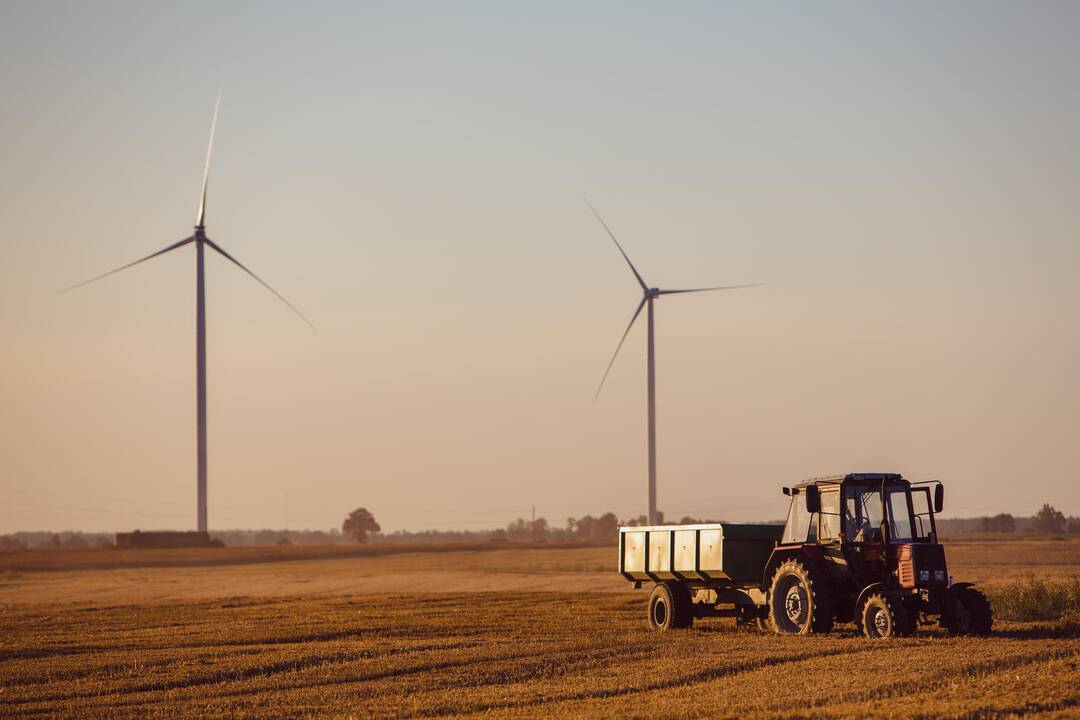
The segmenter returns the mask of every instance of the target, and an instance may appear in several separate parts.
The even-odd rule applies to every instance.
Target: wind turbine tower
[[[206,313],[204,259],[207,246],[233,263],[256,280],[283,302],[310,326],[314,327],[307,318],[281,295],[207,236],[205,230],[205,215],[210,164],[221,96],[219,92],[213,112],[208,149],[204,169],[204,174],[194,234],[145,257],[62,290],[66,292],[116,273],[189,244],[194,244],[196,253],[196,414],[197,436],[197,529],[202,532],[208,531],[207,510],[207,413]]]
[[[757,286],[761,283],[686,289],[662,289],[649,286],[633,264],[613,233],[592,205],[585,199],[587,205],[613,241],[634,275],[643,292],[643,296],[622,336],[604,373],[594,399],[598,399],[607,377],[626,338],[643,308],[647,305],[647,392],[648,492],[648,521],[651,526],[657,524],[656,480],[657,474],[656,449],[656,393],[655,368],[654,301],[661,296],[674,294],[737,289]]]

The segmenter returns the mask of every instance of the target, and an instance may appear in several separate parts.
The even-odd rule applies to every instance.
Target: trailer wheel
[[[869,638],[876,639],[907,636],[913,634],[915,630],[915,619],[903,606],[899,601],[882,594],[873,594],[866,601],[861,609],[860,618],[860,625],[865,636]]]
[[[648,619],[650,628],[659,631],[687,628],[692,625],[693,617],[689,592],[681,584],[672,582],[656,583],[650,596],[648,606]]]
[[[966,586],[957,589],[954,595],[954,608],[946,622],[946,626],[951,635],[990,635],[993,622],[993,614],[991,605],[983,593],[973,587]]]
[[[768,597],[769,623],[777,634],[796,634],[827,633],[832,629],[833,621],[830,584],[827,575],[815,565],[805,564],[797,559],[789,559],[780,564],[773,577]]]

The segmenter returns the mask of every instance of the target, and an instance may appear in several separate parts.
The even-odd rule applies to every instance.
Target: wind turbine
[[[310,326],[314,327],[307,318],[281,295],[249,269],[209,238],[205,232],[205,215],[209,172],[214,138],[221,96],[219,91],[213,114],[201,193],[194,234],[145,257],[110,271],[63,289],[61,293],[83,286],[194,242],[196,250],[196,352],[197,416],[197,527],[200,532],[207,532],[207,453],[206,350],[206,321],[204,267],[204,247],[208,246],[247,273],[283,302]]]
[[[662,289],[648,286],[608,226],[588,200],[583,198],[586,204],[611,238],[629,266],[643,292],[643,298],[637,306],[628,325],[621,338],[600,382],[594,401],[598,399],[605,381],[626,338],[643,308],[647,306],[648,329],[647,336],[647,383],[648,405],[648,519],[649,525],[657,525],[656,482],[656,435],[654,301],[660,296],[674,294],[737,289],[757,286],[762,283],[687,289]]]

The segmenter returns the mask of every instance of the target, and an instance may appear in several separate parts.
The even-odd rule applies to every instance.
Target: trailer
[[[700,617],[727,617],[781,634],[828,633],[836,622],[851,622],[862,634],[876,638],[910,635],[921,624],[936,624],[952,634],[989,634],[992,626],[992,609],[985,595],[968,583],[954,583],[948,574],[943,546],[938,542],[935,519],[944,504],[941,482],[911,483],[897,473],[853,473],[809,480],[782,490],[790,500],[785,525],[723,523],[619,528],[619,572],[638,589],[646,582],[654,584],[648,603],[648,623],[655,630],[686,628]]]
[[[620,545],[619,568],[621,574],[638,588],[645,582],[653,582],[667,598],[651,598],[649,613],[650,623],[656,630],[690,626],[694,617],[735,617],[745,622],[756,621],[760,614],[757,608],[765,606],[766,598],[761,589],[761,577],[770,556],[783,535],[783,525],[717,523],[676,526],[621,527],[619,534]],[[676,603],[680,606],[673,612],[669,609]]]

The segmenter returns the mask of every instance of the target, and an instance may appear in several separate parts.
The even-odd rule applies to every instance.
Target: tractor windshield
[[[845,538],[852,542],[882,542],[881,527],[887,518],[890,541],[909,542],[912,538],[912,523],[907,486],[875,484],[849,484],[844,489],[844,513],[843,521]]]

